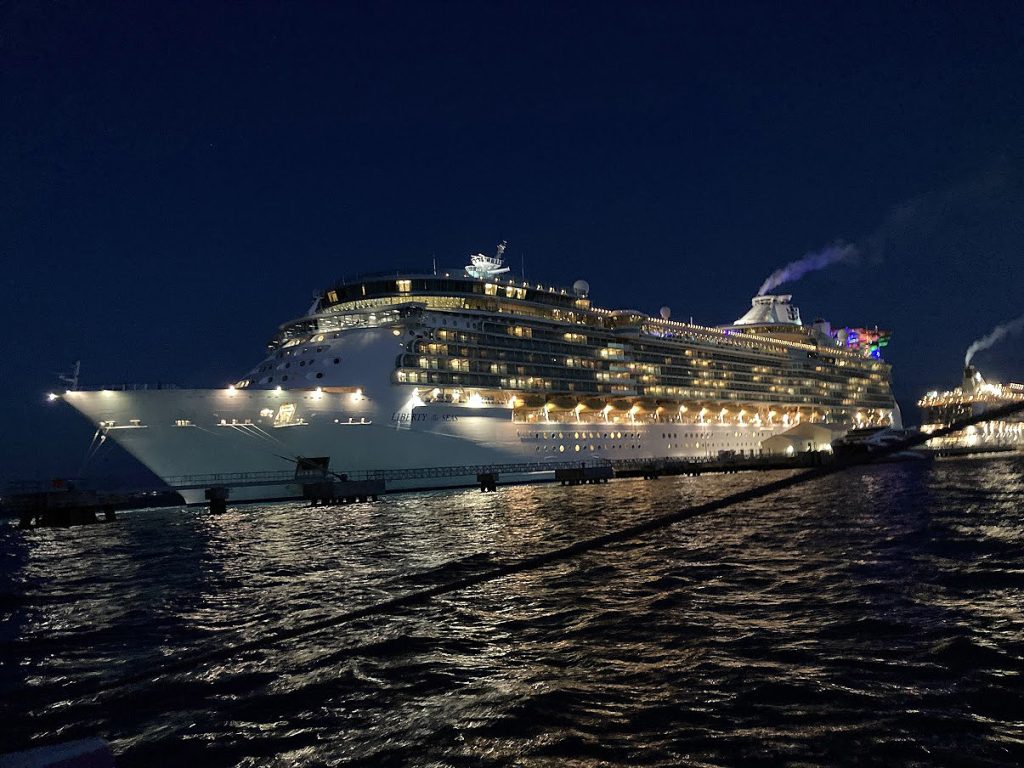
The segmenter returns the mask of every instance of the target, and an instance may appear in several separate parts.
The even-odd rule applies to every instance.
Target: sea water
[[[217,516],[200,507],[122,512],[115,522],[68,529],[17,530],[12,522],[0,524],[0,697],[0,752],[91,736],[108,739],[120,766],[192,765],[661,766],[692,765],[1010,765],[1024,763],[1024,457],[888,465],[851,470],[536,570],[353,622],[329,621],[349,611],[767,482],[782,472],[620,481],[597,486],[536,485],[389,495],[379,502],[318,509],[295,503],[237,506]],[[274,631],[300,628],[315,620],[328,625],[274,644]],[[239,641],[253,644],[242,654],[226,650]],[[110,688],[127,675],[134,684]]]

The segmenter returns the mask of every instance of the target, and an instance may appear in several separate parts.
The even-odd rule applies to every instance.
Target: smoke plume
[[[839,242],[820,251],[810,253],[795,261],[789,263],[773,272],[764,282],[758,291],[758,295],[764,295],[778,286],[790,282],[796,281],[808,272],[820,270],[838,263],[849,263],[856,260],[859,254],[858,248],[851,244]]]
[[[1014,320],[997,326],[987,335],[973,342],[966,351],[965,358],[965,366],[970,365],[973,356],[978,352],[989,348],[1006,337],[1018,333],[1024,329],[1024,315]]]

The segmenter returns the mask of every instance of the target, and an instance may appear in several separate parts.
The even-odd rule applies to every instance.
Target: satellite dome
[[[577,296],[585,296],[589,294],[590,287],[587,281],[581,279],[574,282],[573,289]]]
[[[659,313],[661,318],[666,321],[670,319],[671,313],[671,309],[667,306],[661,306]]]

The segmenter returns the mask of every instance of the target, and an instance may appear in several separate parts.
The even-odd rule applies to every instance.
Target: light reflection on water
[[[886,466],[847,473],[650,534],[637,546],[619,546],[437,599],[430,605],[319,632],[111,695],[96,705],[87,700],[63,701],[61,681],[123,674],[344,611],[766,482],[760,474],[618,482],[573,488],[548,485],[396,495],[378,503],[326,509],[286,504],[237,507],[218,517],[197,509],[130,512],[113,524],[67,530],[3,531],[3,748],[97,734],[113,740],[121,764],[298,764],[635,765],[874,762],[884,764],[1016,761],[1024,747],[1024,521],[1024,461],[1004,459]],[[26,692],[50,704],[27,712],[16,703]]]

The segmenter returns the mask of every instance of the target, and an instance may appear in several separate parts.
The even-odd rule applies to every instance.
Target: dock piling
[[[227,504],[227,500],[230,494],[230,488],[223,486],[213,486],[205,490],[205,497],[209,502],[210,511],[217,514],[226,512]]]

